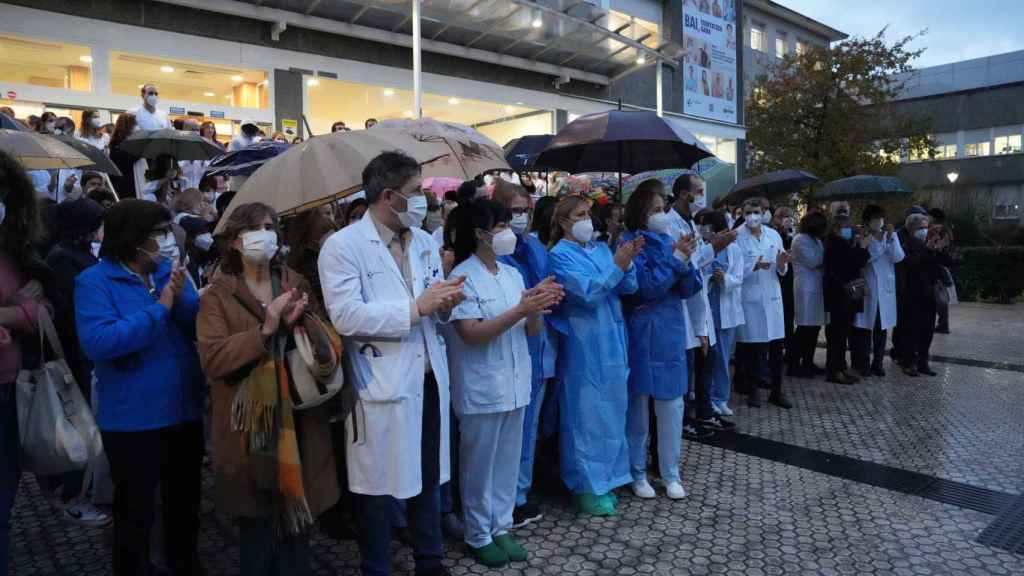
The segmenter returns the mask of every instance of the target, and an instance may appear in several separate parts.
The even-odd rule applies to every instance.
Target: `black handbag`
[[[858,278],[849,282],[844,285],[844,294],[847,300],[851,302],[859,301],[863,300],[866,294],[866,281],[862,278]]]

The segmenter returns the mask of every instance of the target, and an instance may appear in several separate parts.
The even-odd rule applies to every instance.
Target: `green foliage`
[[[897,77],[912,70],[911,63],[922,51],[909,51],[906,46],[917,36],[909,36],[888,44],[884,29],[872,38],[852,38],[827,47],[816,47],[801,55],[789,55],[756,81],[745,108],[750,162],[747,170],[750,176],[786,168],[805,169],[817,175],[823,183],[835,179],[861,174],[892,175],[897,172],[899,155],[913,151],[930,155],[934,145],[928,135],[932,124],[931,119],[896,115],[887,106],[902,90],[903,82]]]
[[[962,261],[953,272],[959,299],[965,301],[991,301],[1008,304],[1021,297],[1024,292],[1024,246],[1011,246],[1007,247],[969,247],[961,248]]]

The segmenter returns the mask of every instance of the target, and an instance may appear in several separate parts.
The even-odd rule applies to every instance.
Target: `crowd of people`
[[[138,127],[167,126],[155,86],[146,85],[140,109],[120,116],[108,143],[91,114],[79,137],[110,148],[111,158],[125,169],[114,193],[97,173],[25,172],[15,159],[0,152],[0,423],[1,430],[0,567],[8,562],[10,514],[20,477],[14,387],[19,368],[36,365],[46,353],[33,347],[40,308],[55,311],[69,365],[95,413],[108,465],[37,480],[68,520],[94,527],[114,522],[113,574],[147,575],[157,563],[174,575],[201,574],[197,550],[202,465],[211,453],[217,511],[238,521],[242,575],[312,574],[308,530],[318,520],[327,533],[358,540],[363,574],[390,574],[392,536],[398,532],[413,548],[417,575],[445,575],[443,536],[458,537],[487,568],[523,561],[529,555],[513,531],[540,518],[533,472],[556,469],[577,513],[615,516],[621,486],[640,498],[685,499],[682,442],[733,428],[734,389],[752,408],[767,403],[790,410],[783,378],[816,378],[847,385],[884,374],[887,332],[893,332],[893,357],[906,376],[934,375],[927,358],[953,255],[949,230],[918,206],[893,223],[879,205],[866,205],[857,220],[846,202],[807,208],[798,223],[794,209],[759,198],[708,208],[702,179],[684,174],[668,189],[658,180],[643,181],[624,205],[591,202],[582,194],[540,195],[530,175],[471,180],[442,196],[422,187],[419,163],[398,151],[373,158],[362,174],[364,198],[308,210],[284,223],[264,204],[238,204],[213,235],[231,195],[223,181],[164,156],[151,161],[122,156],[113,145]],[[42,133],[75,129],[44,114],[35,127]],[[822,326],[828,343],[824,370],[814,360]],[[99,506],[103,474],[114,487],[111,507]],[[186,122],[178,127],[210,138],[212,126]],[[323,401],[311,401],[300,386],[312,379]],[[259,136],[250,123],[236,144],[243,147]],[[341,393],[328,394],[329,383],[344,378]]]

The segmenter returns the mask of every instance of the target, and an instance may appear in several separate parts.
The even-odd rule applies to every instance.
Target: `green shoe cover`
[[[508,533],[494,537],[494,543],[498,545],[508,556],[509,560],[513,562],[522,562],[527,560],[528,552]]]
[[[611,516],[615,514],[614,507],[606,496],[600,496],[590,493],[583,493],[579,494],[574,494],[573,499],[574,506],[579,513],[595,516]]]
[[[481,563],[488,567],[495,568],[501,567],[505,565],[509,562],[509,555],[500,547],[494,541],[480,548],[469,547],[472,552]]]

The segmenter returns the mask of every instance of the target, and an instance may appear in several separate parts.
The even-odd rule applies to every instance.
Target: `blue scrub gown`
[[[557,370],[562,383],[559,391],[561,467],[563,481],[573,493],[602,495],[631,481],[626,435],[628,360],[626,329],[618,295],[634,293],[638,287],[635,267],[624,273],[614,262],[612,253],[606,244],[590,242],[585,246],[563,239],[550,252],[550,264],[557,281],[564,286],[566,298],[552,320],[561,336]]]
[[[639,287],[637,292],[622,299],[628,321],[630,374],[628,382],[630,394],[651,396],[658,400],[669,400],[681,397],[687,392],[688,377],[686,355],[685,317],[682,300],[700,292],[702,288],[701,277],[690,263],[685,263],[673,256],[673,242],[669,236],[648,231],[640,231],[645,240],[644,248],[634,261]],[[639,234],[627,231],[622,234],[621,241],[630,241]]]

